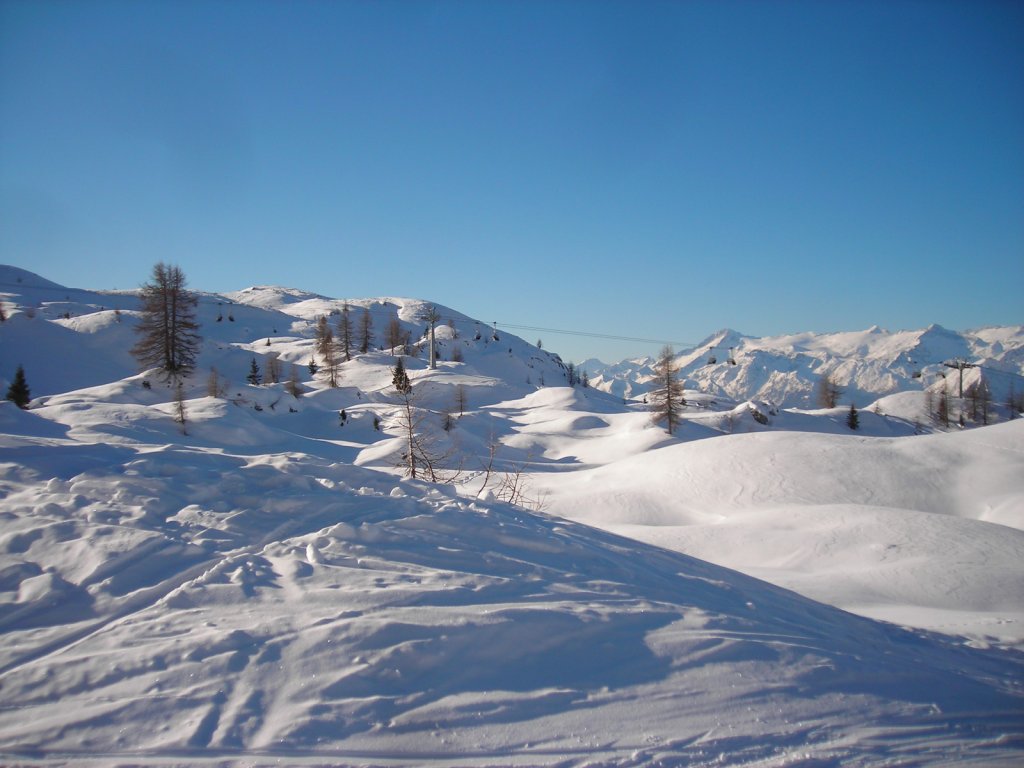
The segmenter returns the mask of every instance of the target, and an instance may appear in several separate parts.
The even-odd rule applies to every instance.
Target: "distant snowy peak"
[[[313,301],[332,301],[329,297],[301,290],[279,286],[252,286],[238,291],[223,293],[224,298],[239,304],[281,311],[284,307],[295,304]]]
[[[763,400],[787,407],[815,407],[815,386],[823,374],[835,377],[846,392],[845,401],[864,406],[883,396],[931,385],[947,369],[944,364],[958,359],[989,366],[986,378],[995,396],[1000,398],[1013,378],[1019,391],[1024,381],[1024,325],[959,332],[934,324],[922,330],[890,332],[875,325],[865,330],[824,333],[807,332],[769,337],[751,337],[727,328],[716,332],[695,347],[679,351],[675,359],[688,388],[738,400]],[[622,397],[640,397],[650,388],[654,361],[649,358],[593,367],[593,386]]]

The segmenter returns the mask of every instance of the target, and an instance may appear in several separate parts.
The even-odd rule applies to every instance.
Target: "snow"
[[[641,405],[595,389],[567,388],[560,359],[504,332],[494,342],[487,327],[442,306],[442,356],[437,371],[406,357],[421,409],[451,409],[459,385],[467,408],[438,439],[462,473],[455,485],[401,479],[388,353],[378,350],[346,362],[335,390],[307,374],[316,317],[343,302],[287,288],[259,287],[221,297],[203,294],[201,372],[186,383],[186,425],[176,423],[172,389],[157,374],[115,364],[130,345],[134,296],[64,289],[21,269],[0,266],[8,321],[0,327],[5,376],[15,349],[34,393],[30,411],[0,402],[0,763],[24,765],[847,765],[1020,764],[1024,741],[1024,420],[944,433],[920,422],[921,390],[896,392],[861,410],[861,431],[845,427],[845,408],[796,411],[748,392],[694,391],[676,438],[653,426]],[[866,345],[899,359],[907,345],[878,328],[826,339],[806,334],[786,340],[793,358]],[[243,385],[252,356],[265,366],[268,349],[299,368],[307,394],[295,399],[279,385]],[[418,339],[424,300],[348,299],[350,307],[374,307],[377,332],[390,312]],[[483,483],[490,469],[519,477],[530,509],[497,501],[501,488]],[[1019,329],[974,331],[992,354],[1018,349]],[[230,383],[220,398],[206,394],[206,372],[213,364]],[[56,293],[78,301],[70,319],[52,305]],[[950,335],[931,328],[912,337],[936,345]],[[449,361],[458,344],[466,362]]]

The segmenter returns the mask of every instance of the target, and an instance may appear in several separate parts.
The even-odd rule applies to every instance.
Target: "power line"
[[[637,337],[598,333],[524,325],[500,322],[494,322],[495,327],[502,327],[511,329],[532,331],[593,338],[641,343],[666,344],[688,348],[699,346],[699,343]]]

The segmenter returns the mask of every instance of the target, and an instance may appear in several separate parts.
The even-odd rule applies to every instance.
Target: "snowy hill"
[[[654,426],[642,405],[592,388],[569,388],[558,357],[439,305],[437,370],[424,360],[424,300],[391,297],[347,299],[353,320],[370,313],[374,348],[342,364],[337,388],[309,371],[318,316],[335,323],[347,301],[287,288],[258,286],[226,295],[200,294],[202,353],[184,392],[185,425],[178,423],[173,390],[155,371],[139,372],[129,354],[139,304],[133,294],[67,289],[15,267],[0,267],[0,375],[23,363],[34,398],[28,411],[0,401],[0,764],[660,765],[1018,764],[1024,753],[1024,421],[946,432],[920,422],[921,389],[887,395],[863,410],[857,433],[845,426],[845,409],[800,410],[699,389],[692,371],[684,423],[675,438]],[[908,372],[926,356],[953,352],[1006,365],[1019,361],[1021,329],[985,329],[968,338],[932,327],[913,339],[877,331],[766,342],[723,332],[709,341],[776,364],[788,348],[793,383],[844,353]],[[401,479],[402,413],[390,373],[401,350],[413,384],[418,412],[454,482],[435,484]],[[265,374],[274,360],[299,374],[303,395],[292,396],[283,383],[246,383],[252,360]],[[381,349],[391,322],[397,321],[403,349]],[[702,348],[686,364],[707,367]]]
[[[1024,326],[957,332],[933,325],[924,330],[889,332],[873,326],[865,331],[824,334],[808,333],[756,339],[727,329],[712,335],[692,349],[680,351],[676,360],[691,389],[739,401],[760,399],[782,407],[815,408],[815,386],[823,374],[832,375],[845,391],[842,402],[864,407],[881,397],[904,391],[917,391],[936,382],[940,374],[952,374],[943,363],[959,359],[985,367],[971,370],[965,375],[965,387],[983,375],[997,401],[1005,400],[1013,383],[1019,393],[1024,383]],[[653,374],[653,358],[626,361],[606,366],[588,360],[593,386],[622,397],[637,398],[648,390]]]

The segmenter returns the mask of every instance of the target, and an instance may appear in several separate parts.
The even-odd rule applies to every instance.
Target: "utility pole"
[[[429,369],[436,369],[435,332],[435,324],[439,321],[440,317],[434,305],[430,305],[425,315],[425,319],[429,324],[430,337],[429,348]]]
[[[975,364],[972,364],[960,359],[957,359],[952,362],[944,362],[943,365],[950,368],[955,369],[959,371],[959,398],[963,399],[963,372],[965,368],[972,368],[976,367]]]

